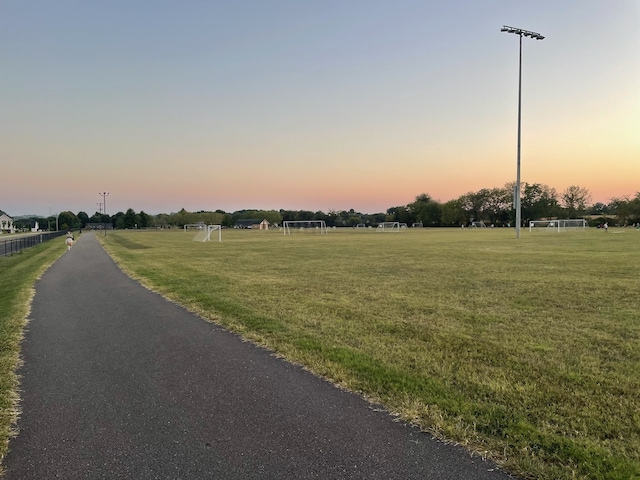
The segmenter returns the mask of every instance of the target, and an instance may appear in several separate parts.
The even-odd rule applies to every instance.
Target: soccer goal
[[[308,233],[327,234],[327,229],[325,220],[309,220],[307,221],[283,221],[283,227],[284,235],[291,235],[292,231],[297,232],[304,233]]]
[[[472,222],[471,223],[471,228],[487,228],[485,223],[483,222],[485,221],[474,221]]]
[[[198,233],[193,237],[193,241],[202,242],[211,241],[212,233],[217,231],[218,242],[222,242],[222,238],[221,233],[222,229],[221,225],[207,225],[198,231]]]
[[[547,220],[529,221],[529,228],[530,232],[538,231],[559,232],[569,230],[585,230],[588,226],[587,220],[582,219],[557,219],[553,220]]]
[[[207,225],[203,222],[198,222],[200,223],[189,224],[185,224],[183,228],[185,230],[183,231],[194,230],[205,230]]]
[[[377,231],[380,232],[386,232],[384,233],[391,232],[400,232],[401,226],[400,222],[383,222],[379,224],[378,223]]]

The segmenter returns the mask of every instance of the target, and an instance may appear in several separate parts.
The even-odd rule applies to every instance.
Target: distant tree
[[[286,210],[281,209],[279,212],[281,214],[283,221],[295,221],[296,219],[296,212],[291,210]],[[235,214],[234,212],[234,216],[235,218]]]
[[[81,223],[77,216],[73,213],[69,211],[63,211],[58,216],[59,230],[66,230],[77,229],[81,228]]]
[[[325,220],[327,226],[329,227],[338,226],[338,222],[339,214],[337,211],[331,209],[325,216],[324,220]]]
[[[610,203],[609,206],[611,213],[617,216],[618,222],[621,225],[626,225],[629,218],[633,216],[633,208],[631,200],[628,195],[623,197],[613,198]]]
[[[127,229],[134,229],[137,223],[137,219],[135,211],[131,208],[129,208],[124,215],[122,223],[122,228]]]
[[[630,222],[636,224],[640,223],[640,192],[637,192],[635,197],[630,201],[629,216],[630,214]]]
[[[573,185],[568,187],[561,195],[562,205],[565,209],[568,217],[571,218],[577,217],[583,215],[586,211],[588,202],[591,202],[591,195],[588,189],[575,185]]]
[[[271,210],[258,210],[254,211],[250,211],[245,218],[249,218],[261,220],[267,220],[270,224],[277,225],[281,224],[283,219],[282,215],[279,212]]]
[[[591,215],[601,215],[609,213],[609,206],[601,202],[598,202],[594,204],[588,209],[588,213]]]
[[[433,200],[430,195],[426,194],[427,193],[423,193],[417,196],[416,197],[414,203],[424,203],[424,204],[432,202]]]
[[[297,211],[295,215],[295,220],[301,221],[310,220],[314,220],[314,213],[310,211],[300,210],[302,211]]]
[[[554,218],[559,212],[559,207],[558,196],[556,190],[544,184],[531,184],[525,183],[521,201],[522,218],[526,226],[528,220],[533,220],[545,218]]]
[[[467,224],[469,221],[467,214],[463,207],[461,199],[455,199],[444,203],[441,208],[441,224],[444,226],[461,226]]]
[[[111,224],[113,228],[120,229],[124,228],[124,221],[125,213],[123,212],[118,212],[113,216],[108,218],[107,222],[104,223],[109,223]]]
[[[83,211],[79,211],[81,212],[78,212],[77,216],[81,223],[81,228],[85,228],[89,220],[89,218],[88,214]]]
[[[412,212],[410,207],[406,206],[396,206],[398,207],[393,207],[387,210],[387,213],[385,221],[392,222],[396,222],[405,223],[410,226],[411,224],[415,222],[415,218]]]
[[[469,192],[459,197],[460,204],[466,215],[469,222],[474,221],[480,221],[487,220],[484,215],[489,192],[487,189],[483,189],[477,192]]]
[[[488,220],[493,225],[509,223],[509,221],[511,214],[511,209],[513,201],[513,191],[505,187],[506,188],[494,188],[486,191],[484,206],[483,218]]]
[[[143,229],[147,228],[152,225],[151,224],[152,219],[150,215],[146,214],[144,211],[140,211],[139,216],[139,228]]]
[[[378,225],[383,222],[386,217],[385,213],[380,212],[369,215],[366,215],[363,217],[364,223],[371,226],[376,225]]]
[[[53,215],[48,217],[47,218],[47,229],[51,231],[55,230],[57,225],[56,226],[57,216]]]
[[[234,226],[234,222],[233,218],[231,214],[224,214],[223,218],[220,225],[230,228]]]
[[[428,194],[423,193],[423,194],[417,196],[414,202],[408,205],[408,209],[411,213],[412,217],[412,223],[420,222],[427,226],[439,226],[441,223],[442,210],[440,204],[432,199]],[[411,224],[405,221],[409,226]]]

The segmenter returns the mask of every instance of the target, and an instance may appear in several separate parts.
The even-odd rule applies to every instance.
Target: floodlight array
[[[514,27],[506,26],[506,25],[501,28],[501,32],[513,33],[521,36],[530,37],[537,40],[543,40],[545,37],[538,33]]]

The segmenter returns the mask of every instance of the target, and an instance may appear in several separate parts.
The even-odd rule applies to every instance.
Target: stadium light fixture
[[[517,174],[514,198],[515,196],[516,224],[516,238],[520,239],[521,219],[521,200],[520,196],[521,182],[521,157],[520,153],[521,149],[521,90],[522,68],[522,38],[523,36],[542,41],[545,37],[538,33],[506,25],[501,28],[501,32],[512,33],[519,36],[519,66],[518,89],[518,120],[517,143]]]
[[[98,195],[100,195],[104,198],[103,199],[102,205],[104,214],[105,216],[107,214],[106,205],[106,196],[110,195],[109,194],[109,192],[104,192],[100,193],[99,191]],[[107,231],[106,224],[103,223],[104,227],[104,236],[107,236]]]

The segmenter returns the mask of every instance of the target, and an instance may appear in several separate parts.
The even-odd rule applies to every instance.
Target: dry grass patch
[[[18,390],[19,380],[16,375],[16,371],[19,365],[19,357],[20,347],[33,293],[33,286],[36,280],[60,255],[63,251],[57,242],[47,242],[9,257],[0,257],[0,462],[7,453],[9,439],[14,433],[15,423],[17,419],[19,394]]]

